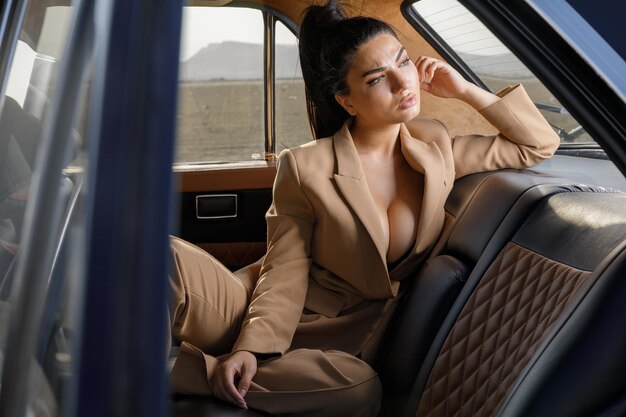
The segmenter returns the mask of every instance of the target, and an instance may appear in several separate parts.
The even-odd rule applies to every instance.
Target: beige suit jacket
[[[451,138],[443,124],[432,120],[415,120],[401,126],[400,135],[402,153],[412,168],[424,176],[423,202],[413,249],[408,257],[389,273],[387,268],[386,255],[387,242],[353,142],[346,123],[333,137],[321,139],[281,153],[273,191],[273,202],[267,214],[268,247],[243,325],[233,351],[246,350],[261,354],[281,354],[290,349],[294,335],[304,329],[316,328],[317,336],[344,340],[348,350],[357,351],[373,325],[371,317],[359,317],[360,307],[378,304],[397,295],[399,282],[418,267],[441,232],[444,222],[444,204],[456,178],[475,172],[505,168],[522,168],[531,166],[552,155],[559,144],[559,138],[537,110],[521,86],[512,86],[498,93],[500,100],[480,112],[500,133],[494,136],[469,135]],[[349,323],[353,316],[353,330],[348,334],[333,334],[333,319]],[[310,348],[329,346],[321,343]],[[371,322],[364,326],[358,320]],[[337,342],[331,346],[344,346]]]

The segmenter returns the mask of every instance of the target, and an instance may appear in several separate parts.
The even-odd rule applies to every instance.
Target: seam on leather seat
[[[573,295],[572,299],[566,309],[562,312],[553,325],[552,329],[546,335],[543,341],[529,361],[513,385],[511,386],[507,395],[502,401],[499,415],[508,415],[508,412],[512,412],[509,408],[512,402],[512,400],[538,365],[543,355],[548,351],[555,341],[565,330],[572,317],[581,312],[584,307],[585,303],[594,303],[591,299],[590,294],[597,290],[602,284],[603,277],[607,276],[608,272],[620,258],[624,258],[626,250],[626,240],[620,246],[616,247],[590,275],[585,281],[577,293]]]
[[[593,187],[583,186],[574,186],[570,184],[548,183],[533,186],[524,191],[507,212],[499,226],[495,231],[482,253],[461,292],[434,340],[415,381],[411,390],[411,396],[405,409],[403,415],[413,417],[421,399],[431,371],[448,334],[465,304],[475,289],[479,284],[484,274],[500,251],[520,227],[526,217],[536,206],[539,201],[557,193],[572,192],[583,192],[596,191]],[[599,187],[598,191],[602,192],[607,188]]]
[[[470,206],[485,183],[494,178],[494,175],[487,175],[474,187],[471,195],[455,215],[445,209],[445,216],[451,217],[450,224],[444,223],[444,228],[440,236],[435,243],[431,252],[428,258],[429,259],[442,253],[446,248],[450,237],[459,220],[463,217],[464,214]]]
[[[513,243],[508,243],[489,269],[466,304],[448,336],[433,368],[419,407],[417,416],[441,416],[442,408],[450,415],[491,415],[498,406],[551,327],[590,273],[575,269]]]

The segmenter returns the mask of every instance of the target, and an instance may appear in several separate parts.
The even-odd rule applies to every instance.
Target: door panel
[[[254,262],[264,255],[266,248],[266,231],[265,214],[271,204],[272,196],[272,186],[276,170],[274,163],[235,163],[216,166],[205,165],[201,168],[188,166],[175,168],[179,178],[179,200],[180,204],[179,217],[180,221],[179,236],[184,239],[197,245],[208,252],[230,269],[235,270]],[[232,218],[221,218],[209,219],[199,218],[196,205],[196,196],[224,195],[231,194],[236,196],[236,216]]]

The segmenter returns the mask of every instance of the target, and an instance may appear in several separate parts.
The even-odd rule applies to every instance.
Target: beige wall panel
[[[434,118],[444,122],[452,135],[475,133],[486,134],[495,133],[495,129],[477,112],[470,106],[458,100],[444,99],[438,98],[422,91],[421,96],[421,117]],[[422,55],[428,55],[437,57],[441,59],[441,57],[412,26],[404,17],[401,12],[401,0],[362,0],[357,2],[362,4],[361,14],[378,18],[387,22],[395,29],[401,42],[407,49],[413,60]]]
[[[360,15],[376,17],[389,23],[396,31],[400,40],[407,49],[410,56],[414,59],[421,55],[429,55],[441,58],[437,53],[420,35],[403,16],[400,9],[402,0],[344,0],[343,3],[349,15]],[[445,123],[452,135],[473,133],[490,134],[496,130],[470,106],[458,100],[446,100],[437,98],[427,93],[422,93],[421,117],[435,118]],[[310,4],[325,4],[325,1],[297,0],[252,0],[256,3],[267,5],[280,11],[288,17],[298,23],[303,12]]]
[[[303,0],[252,0],[253,3],[263,4],[276,9],[280,11],[299,25],[300,18],[303,12],[312,2]]]

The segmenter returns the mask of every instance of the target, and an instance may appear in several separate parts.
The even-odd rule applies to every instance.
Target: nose
[[[396,69],[390,77],[391,78],[392,92],[394,93],[398,93],[409,88],[411,85],[408,75]]]

